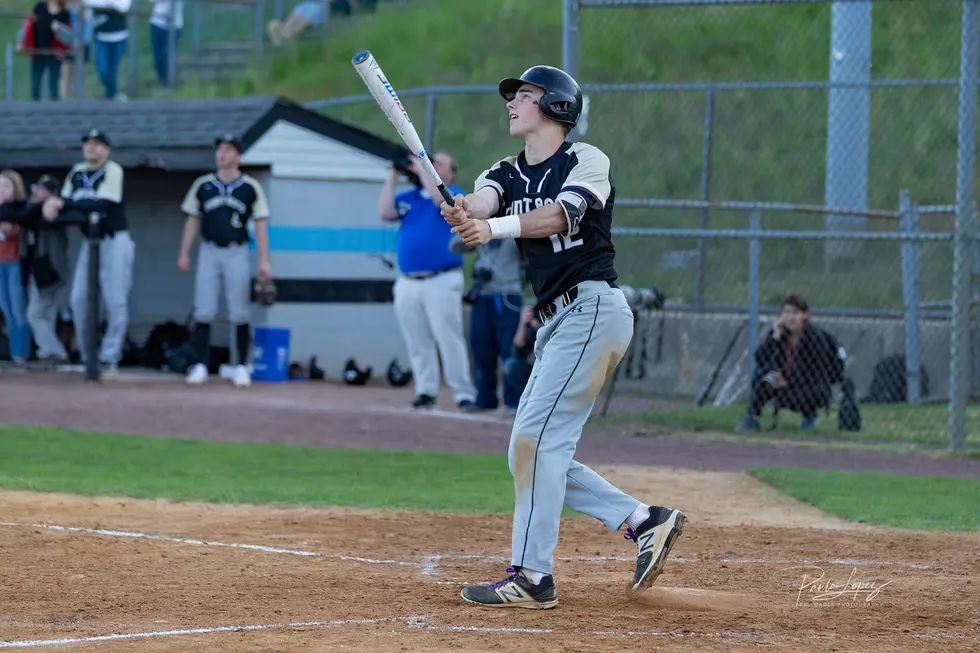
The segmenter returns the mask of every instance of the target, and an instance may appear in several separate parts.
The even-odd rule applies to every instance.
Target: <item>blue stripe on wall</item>
[[[356,253],[389,254],[396,252],[397,242],[397,230],[380,228],[347,228],[275,226],[269,225],[270,251],[285,252]],[[256,247],[253,240],[252,248]]]

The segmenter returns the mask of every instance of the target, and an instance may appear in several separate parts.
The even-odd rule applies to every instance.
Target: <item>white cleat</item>
[[[233,378],[232,380],[235,387],[245,388],[250,386],[252,382],[251,376],[246,365],[236,365],[234,372]]]
[[[199,363],[192,366],[188,371],[186,378],[187,385],[201,385],[207,383],[208,379],[208,370],[206,366],[201,363]]]

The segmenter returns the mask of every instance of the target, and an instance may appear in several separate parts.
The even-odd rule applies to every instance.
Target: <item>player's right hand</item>
[[[449,206],[447,202],[442,202],[440,206],[441,214],[449,225],[454,226],[459,226],[465,222],[468,218],[467,212],[469,209],[469,203],[463,194],[457,194],[454,199],[454,206]]]
[[[183,272],[188,272],[190,269],[190,260],[189,256],[179,256],[177,264],[178,268]]]

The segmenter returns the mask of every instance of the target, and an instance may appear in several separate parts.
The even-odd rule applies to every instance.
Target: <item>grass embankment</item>
[[[311,37],[278,56],[265,71],[242,80],[227,94],[277,93],[301,101],[366,94],[350,64],[353,53],[372,49],[421,131],[425,125],[426,99],[406,96],[408,88],[436,85],[495,84],[501,77],[518,74],[534,62],[561,63],[561,6],[556,0],[507,0],[493,3],[446,0],[416,0],[401,5],[382,3],[376,15],[335,21],[325,37]],[[587,83],[781,81],[825,81],[828,77],[831,4],[773,6],[582,9],[580,80]],[[828,94],[825,90],[729,90],[716,92],[710,193],[713,199],[784,201],[823,204]],[[659,93],[592,93],[587,140],[612,155],[618,197],[699,198],[705,97],[704,91]],[[907,188],[919,204],[952,203],[955,196],[956,86],[877,88],[871,94],[869,205],[897,209],[899,189]],[[773,305],[788,288],[803,292],[818,306],[899,308],[901,299],[899,243],[869,243],[857,264],[826,271],[821,243],[769,241],[762,244],[762,303]],[[959,7],[955,2],[875,3],[872,68],[875,79],[952,78],[957,76]],[[460,162],[459,184],[468,188],[481,169],[518,148],[506,135],[505,110],[496,93],[444,95],[438,99],[434,146],[452,151]],[[619,238],[618,266],[625,284],[659,283],[672,299],[693,300],[695,259],[682,255],[697,248],[695,240]],[[743,241],[713,241],[709,248],[705,300],[730,303],[744,302],[747,295],[747,244]],[[921,301],[947,300],[950,292],[951,259],[947,244],[922,246]],[[698,212],[618,208],[617,226],[697,227]],[[397,141],[394,131],[372,101],[364,104],[326,109],[327,113]],[[824,229],[822,216],[770,214],[763,217],[765,228]],[[710,227],[746,227],[747,215],[712,212]],[[950,219],[923,217],[924,229],[950,229]],[[679,268],[663,257],[678,251]],[[895,229],[889,222],[872,228]]]

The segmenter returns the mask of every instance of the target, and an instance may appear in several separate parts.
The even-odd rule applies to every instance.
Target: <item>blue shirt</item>
[[[432,273],[463,266],[463,256],[452,253],[448,248],[452,238],[451,227],[441,215],[440,210],[429,194],[421,189],[413,189],[398,194],[395,198],[395,205],[401,220],[397,254],[399,267],[403,274]],[[452,186],[446,186],[452,195],[465,194],[462,189]]]

